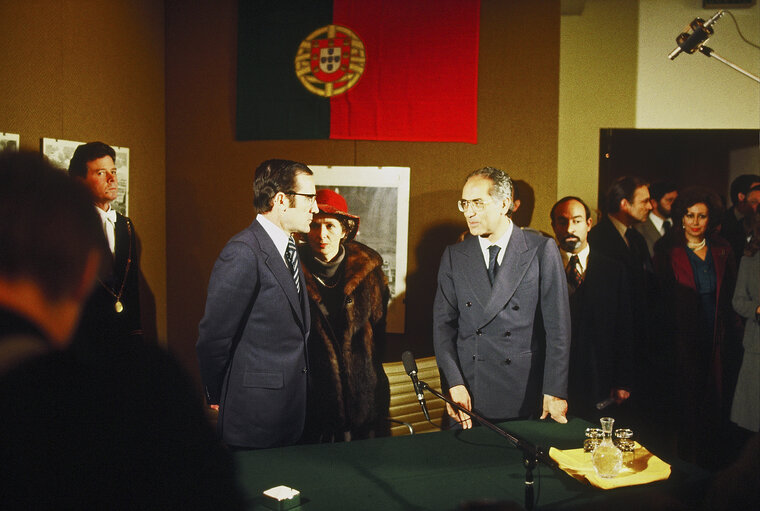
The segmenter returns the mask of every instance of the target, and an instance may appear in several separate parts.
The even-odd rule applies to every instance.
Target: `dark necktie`
[[[288,244],[285,255],[288,262],[295,285],[297,290],[300,296],[299,264],[298,261],[298,257],[293,237],[291,236],[289,239]]]
[[[672,226],[672,223],[670,219],[666,219],[663,223],[663,235],[668,233],[668,232]]]
[[[578,268],[579,259],[577,255],[573,255],[570,259],[566,269],[566,274],[570,292],[574,292],[580,285],[583,281],[583,276],[580,272]]]
[[[498,271],[499,267],[497,259],[500,249],[499,245],[492,245],[488,247],[489,253],[489,261],[488,272],[489,280],[492,285],[495,279],[496,274]]]

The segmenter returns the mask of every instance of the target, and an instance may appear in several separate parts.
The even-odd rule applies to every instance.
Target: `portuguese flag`
[[[237,103],[237,140],[307,139],[343,139],[412,141],[477,142],[477,75],[480,1],[474,0],[239,0]]]

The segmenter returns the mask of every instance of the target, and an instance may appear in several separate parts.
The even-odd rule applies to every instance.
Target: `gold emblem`
[[[365,65],[365,52],[363,43],[356,34],[346,27],[338,25],[328,25],[314,31],[300,43],[295,60],[295,71],[297,76],[306,89],[319,96],[328,97],[339,95],[354,87],[363,73]]]
[[[116,312],[120,314],[123,310],[123,306],[122,304],[118,299],[115,303],[114,307]]]

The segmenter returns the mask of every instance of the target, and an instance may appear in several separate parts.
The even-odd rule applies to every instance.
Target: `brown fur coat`
[[[309,410],[307,415],[306,436],[307,441],[342,441],[347,430],[353,439],[382,434],[386,432],[389,401],[389,384],[382,367],[382,354],[385,342],[385,326],[389,291],[386,277],[382,270],[382,257],[369,247],[352,240],[344,244],[346,255],[337,272],[343,272],[343,298],[338,317],[329,322],[318,283],[305,264],[304,269],[311,310],[312,324],[308,345],[310,376]],[[311,256],[306,245],[301,250],[302,261]]]

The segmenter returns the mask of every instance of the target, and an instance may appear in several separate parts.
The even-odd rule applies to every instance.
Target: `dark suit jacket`
[[[310,314],[305,291],[299,297],[289,269],[270,237],[255,219],[251,225],[229,241],[215,263],[209,284],[205,313],[199,327],[199,337],[196,345],[202,379],[205,386],[208,404],[220,404],[218,423],[219,433],[226,444],[233,446],[263,448],[295,443],[301,436],[305,419],[308,365],[306,347],[310,326]],[[306,290],[305,278],[300,270],[301,289]]]
[[[139,269],[138,250],[134,226],[129,218],[117,213],[117,219],[115,225],[115,253],[112,259],[106,262],[104,274],[96,284],[93,291],[84,308],[81,321],[74,342],[75,348],[88,352],[104,348],[106,344],[142,337],[139,296]],[[115,309],[115,302],[123,286],[120,299],[123,309],[119,314]]]
[[[637,363],[637,373],[641,376],[636,383],[639,389],[636,393],[638,397],[646,401],[648,396],[661,395],[661,383],[651,376],[652,372],[658,377],[664,376],[670,368],[666,366],[667,356],[663,356],[663,347],[660,341],[662,326],[662,301],[658,284],[654,276],[653,267],[644,238],[634,229],[631,235],[631,245],[630,249],[616,229],[609,217],[605,216],[588,234],[588,242],[592,251],[605,255],[621,263],[625,269],[631,286],[631,307],[635,324],[634,331],[635,355]]]
[[[473,409],[487,417],[503,419],[529,415],[540,411],[541,393],[566,398],[570,343],[570,319],[566,278],[557,247],[552,239],[514,227],[493,287],[489,283],[486,266],[476,237],[467,237],[463,242],[446,248],[439,268],[437,293],[434,304],[434,344],[437,361],[447,388],[461,384],[466,385],[472,397]]]
[[[611,388],[624,388],[630,390],[633,378],[633,325],[630,300],[631,296],[630,286],[622,264],[591,249],[583,282],[570,297],[570,306],[572,321],[572,337],[569,385],[569,406],[571,415],[580,415],[595,410],[594,405],[609,397]]]
[[[644,222],[635,225],[635,229],[642,235],[646,242],[650,258],[654,256],[654,245],[662,236],[650,219],[649,218]]]

